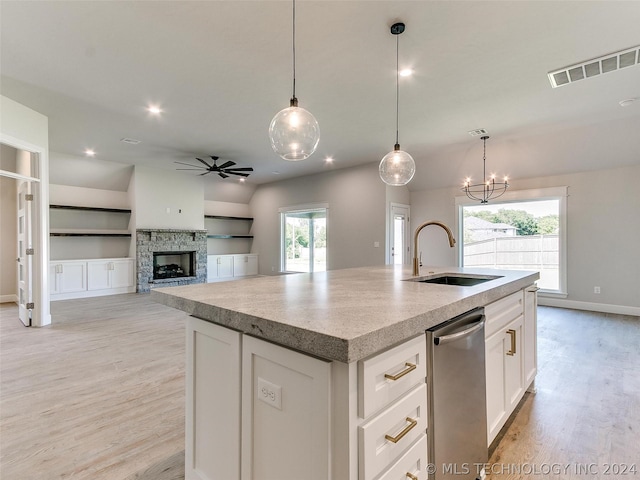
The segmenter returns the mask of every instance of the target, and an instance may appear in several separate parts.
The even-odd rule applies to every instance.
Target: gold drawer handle
[[[516,353],[516,330],[510,329],[506,332],[510,335],[511,339],[511,349],[505,354],[513,357]]]
[[[407,368],[395,375],[385,374],[385,378],[389,379],[390,380],[395,381],[401,378],[417,368],[416,365],[408,362],[404,364]]]
[[[392,443],[396,443],[400,440],[412,429],[416,426],[418,422],[410,417],[406,417],[406,421],[410,423],[406,426],[398,435],[394,437],[387,434],[385,435],[385,439],[392,442]]]
[[[418,477],[408,472],[406,473],[406,477],[410,479],[411,480],[419,480]]]

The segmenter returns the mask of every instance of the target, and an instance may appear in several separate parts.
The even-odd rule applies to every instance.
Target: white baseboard
[[[539,296],[538,297],[538,305],[557,307],[598,312],[636,316],[640,316],[640,307],[625,306],[619,305],[585,302],[562,299]]]
[[[6,295],[0,295],[0,303],[18,303],[18,298],[16,294],[10,294]]]

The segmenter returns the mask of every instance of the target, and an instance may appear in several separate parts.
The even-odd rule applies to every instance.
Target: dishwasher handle
[[[482,317],[478,322],[471,324],[471,326],[459,332],[447,335],[441,336],[434,336],[434,343],[436,346],[458,340],[462,338],[466,337],[479,330],[483,327],[485,322],[484,317]]]

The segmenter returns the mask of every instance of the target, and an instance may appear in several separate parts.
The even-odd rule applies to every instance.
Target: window
[[[540,273],[538,285],[542,292],[566,296],[566,207],[567,187],[508,192],[497,201],[493,201],[488,204],[479,204],[464,197],[457,197],[460,245],[460,265],[466,267],[478,267],[508,270],[534,270]]]
[[[315,272],[326,271],[327,247],[327,207],[320,208],[296,209],[281,209],[281,224],[282,272]]]

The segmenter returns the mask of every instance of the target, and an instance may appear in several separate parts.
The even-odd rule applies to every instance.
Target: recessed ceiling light
[[[141,141],[136,139],[126,137],[120,139],[121,142],[133,145],[137,145],[137,144],[141,143]]]
[[[403,77],[407,77],[412,75],[413,74],[413,70],[410,68],[406,68],[399,71],[399,75]]]
[[[639,99],[635,98],[629,98],[631,99],[626,99],[619,102],[619,105],[623,107],[624,107],[628,106],[632,104],[637,100]]]
[[[246,179],[244,178],[240,178],[239,181],[241,183],[245,183]]]
[[[333,163],[334,159],[332,158],[334,157],[328,156],[325,158],[325,162],[328,163]]]
[[[274,175],[278,175],[281,173],[278,171],[272,171],[271,173]]]
[[[159,115],[161,112],[162,114],[162,109],[160,107],[152,105],[150,105],[147,109],[149,113],[153,114],[154,115]]]
[[[96,155],[95,151],[91,149],[86,149],[84,153],[85,153],[86,156],[93,157]]]

